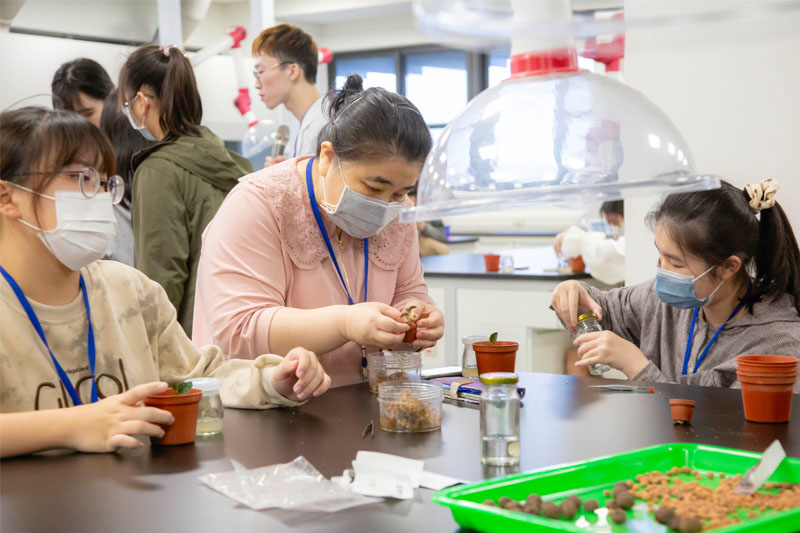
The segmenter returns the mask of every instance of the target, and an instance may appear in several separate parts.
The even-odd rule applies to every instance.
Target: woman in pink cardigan
[[[365,354],[377,347],[398,347],[409,328],[400,312],[413,304],[418,321],[414,348],[432,347],[443,334],[444,320],[441,312],[431,303],[419,258],[415,225],[399,223],[396,219],[416,181],[432,144],[428,129],[418,110],[406,98],[378,88],[363,90],[361,76],[352,75],[331,102],[330,120],[320,134],[320,145],[316,157],[292,159],[242,178],[239,185],[233,189],[205,231],[195,298],[193,342],[219,345],[227,358],[253,358],[262,353],[284,354],[297,345],[317,353],[336,387],[361,381]]]

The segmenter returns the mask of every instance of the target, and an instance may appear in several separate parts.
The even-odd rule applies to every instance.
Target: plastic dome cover
[[[530,205],[566,205],[575,207],[585,203],[611,200],[636,195],[681,192],[719,188],[719,178],[694,175],[692,156],[687,144],[673,123],[648,99],[630,87],[609,77],[585,72],[512,78],[481,93],[470,102],[462,113],[447,126],[429,154],[419,179],[416,206],[404,210],[400,221],[431,220],[464,213]]]

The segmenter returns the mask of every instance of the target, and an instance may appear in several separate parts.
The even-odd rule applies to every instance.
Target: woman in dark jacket
[[[202,106],[191,64],[180,49],[172,47],[145,46],[134,51],[122,67],[119,82],[119,101],[132,126],[146,138],[159,142],[133,156],[134,171],[132,213],[135,267],[163,286],[178,313],[178,318],[186,333],[191,335],[195,285],[203,231],[239,177],[252,172],[252,167],[246,159],[226,149],[222,140],[200,124],[202,116]]]

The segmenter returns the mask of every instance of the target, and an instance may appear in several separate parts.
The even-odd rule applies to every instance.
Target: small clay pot
[[[519,346],[517,342],[503,341],[498,341],[494,344],[488,341],[475,342],[472,346],[476,355],[478,374],[494,372],[514,372],[516,355]]]
[[[693,410],[696,404],[695,401],[683,399],[669,399],[672,420],[677,423],[684,424],[690,424],[693,414]]]
[[[160,426],[166,431],[161,439],[151,437],[151,444],[165,446],[193,443],[195,438],[199,403],[203,394],[200,389],[191,389],[187,394],[177,395],[171,388],[163,393],[149,397],[144,400],[145,405],[169,411],[174,416],[174,423],[170,426]]]
[[[485,266],[487,272],[498,272],[500,269],[499,264],[501,255],[496,254],[484,254],[484,258]]]
[[[568,260],[570,268],[574,272],[581,272],[585,271],[586,266],[581,255],[576,257],[570,258]]]
[[[765,423],[784,423],[789,421],[793,394],[793,386],[797,376],[753,376],[737,372],[742,389],[742,398],[746,421]]]

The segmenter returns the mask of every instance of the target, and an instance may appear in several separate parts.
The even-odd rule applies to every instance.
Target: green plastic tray
[[[530,493],[537,493],[546,501],[560,501],[574,493],[584,500],[594,498],[602,505],[606,500],[602,491],[612,489],[615,482],[634,478],[639,474],[656,470],[662,472],[674,467],[688,467],[703,472],[722,472],[728,475],[743,474],[760,459],[761,454],[734,449],[696,444],[665,444],[577,463],[545,468],[537,471],[448,488],[432,494],[433,501],[450,508],[456,522],[463,527],[486,532],[507,533],[521,531],[544,531],[605,532],[620,533],[628,531],[627,525],[608,524],[603,506],[597,513],[586,513],[582,509],[574,520],[555,520],[482,505],[482,501],[489,499],[496,501],[504,495],[523,502]],[[762,533],[794,533],[800,531],[800,508],[778,512],[768,510],[756,518],[734,525],[712,530],[719,533],[751,531]],[[800,482],[800,459],[787,457],[768,481],[773,482]],[[714,486],[718,483],[718,477],[708,481],[705,476],[701,484]],[[634,512],[628,511],[629,520]]]

